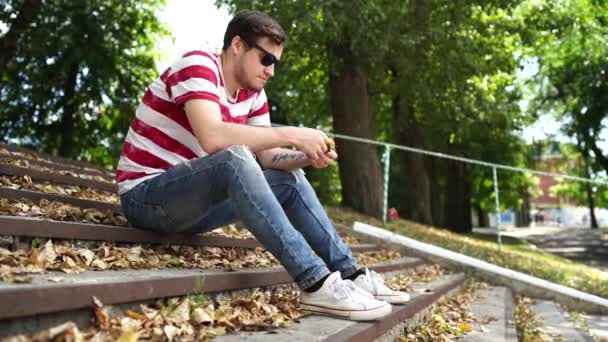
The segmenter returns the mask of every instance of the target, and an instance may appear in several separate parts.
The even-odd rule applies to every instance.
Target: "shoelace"
[[[384,280],[379,274],[372,270],[366,269],[366,276],[368,276],[369,277],[374,288],[374,293],[378,294],[378,290],[380,286],[384,286]]]
[[[357,293],[357,289],[355,285],[350,281],[338,279],[332,284],[332,288],[334,291],[334,297],[340,300],[348,298],[356,302],[360,302],[355,294]]]
[[[354,282],[348,279],[344,279],[344,281],[349,282],[350,282],[355,289],[355,292],[360,295],[367,298],[373,298],[373,295],[357,286],[356,286]]]

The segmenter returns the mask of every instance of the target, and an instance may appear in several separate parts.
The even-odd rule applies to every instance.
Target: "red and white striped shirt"
[[[198,142],[190,125],[183,107],[186,101],[197,99],[209,100],[219,104],[223,121],[258,126],[270,126],[269,108],[264,90],[258,91],[239,89],[235,98],[229,97],[225,92],[221,63],[218,54],[202,51],[193,51],[185,54],[168,68],[164,73],[149,86],[137,110],[124,142],[116,173],[119,194],[123,194],[138,184],[159,175],[175,165],[189,160],[207,155]]]

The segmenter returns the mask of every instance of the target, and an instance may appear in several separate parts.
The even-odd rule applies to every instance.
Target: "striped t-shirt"
[[[185,102],[195,99],[204,99],[219,103],[222,121],[258,126],[270,126],[269,109],[265,92],[242,89],[237,90],[236,98],[229,97],[225,90],[220,59],[218,54],[204,51],[193,51],[185,54],[168,68],[164,73],[149,86],[137,110],[124,142],[116,173],[119,194],[123,194],[141,182],[155,177],[177,164],[207,155],[198,142],[189,123],[184,108]]]

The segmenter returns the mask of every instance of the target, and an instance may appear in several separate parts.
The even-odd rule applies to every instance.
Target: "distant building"
[[[564,206],[575,206],[579,204],[567,197],[556,197],[552,195],[551,188],[558,183],[555,177],[544,175],[536,175],[539,179],[539,184],[540,194],[537,196],[532,196],[530,199],[531,208],[558,208]],[[568,174],[567,170],[563,170],[564,158],[562,155],[555,154],[551,155],[546,155],[537,160],[535,170],[551,173],[557,173]],[[572,160],[573,161],[569,161],[569,169],[574,168],[576,162]]]
[[[539,179],[539,188],[540,192],[537,196],[533,196],[529,199],[530,207],[530,214],[531,226],[538,225],[582,227],[589,227],[589,210],[586,206],[586,203],[580,203],[577,200],[563,196],[557,197],[553,195],[551,188],[559,183],[555,177],[543,175],[536,175]],[[576,169],[578,160],[565,160],[563,155],[557,153],[544,155],[537,160],[535,169],[539,171],[562,174],[571,174]],[[605,225],[608,213],[606,209],[600,208],[596,208],[595,213],[600,226]]]

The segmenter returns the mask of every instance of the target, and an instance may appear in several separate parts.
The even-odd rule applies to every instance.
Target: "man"
[[[125,140],[116,175],[125,216],[133,226],[160,232],[203,233],[238,220],[280,261],[302,290],[301,303],[303,309],[358,320],[373,320],[391,313],[391,305],[386,302],[403,303],[409,299],[406,293],[389,290],[377,274],[358,266],[350,251],[337,234],[301,169],[307,166],[325,168],[338,157],[328,145],[330,139],[317,129],[289,127],[274,128],[270,126],[269,110],[264,87],[279,63],[286,38],[284,31],[274,19],[255,11],[245,11],[236,15],[227,28],[221,53],[194,51],[185,54],[173,64],[147,89]],[[282,148],[286,146],[294,147],[298,150]]]

